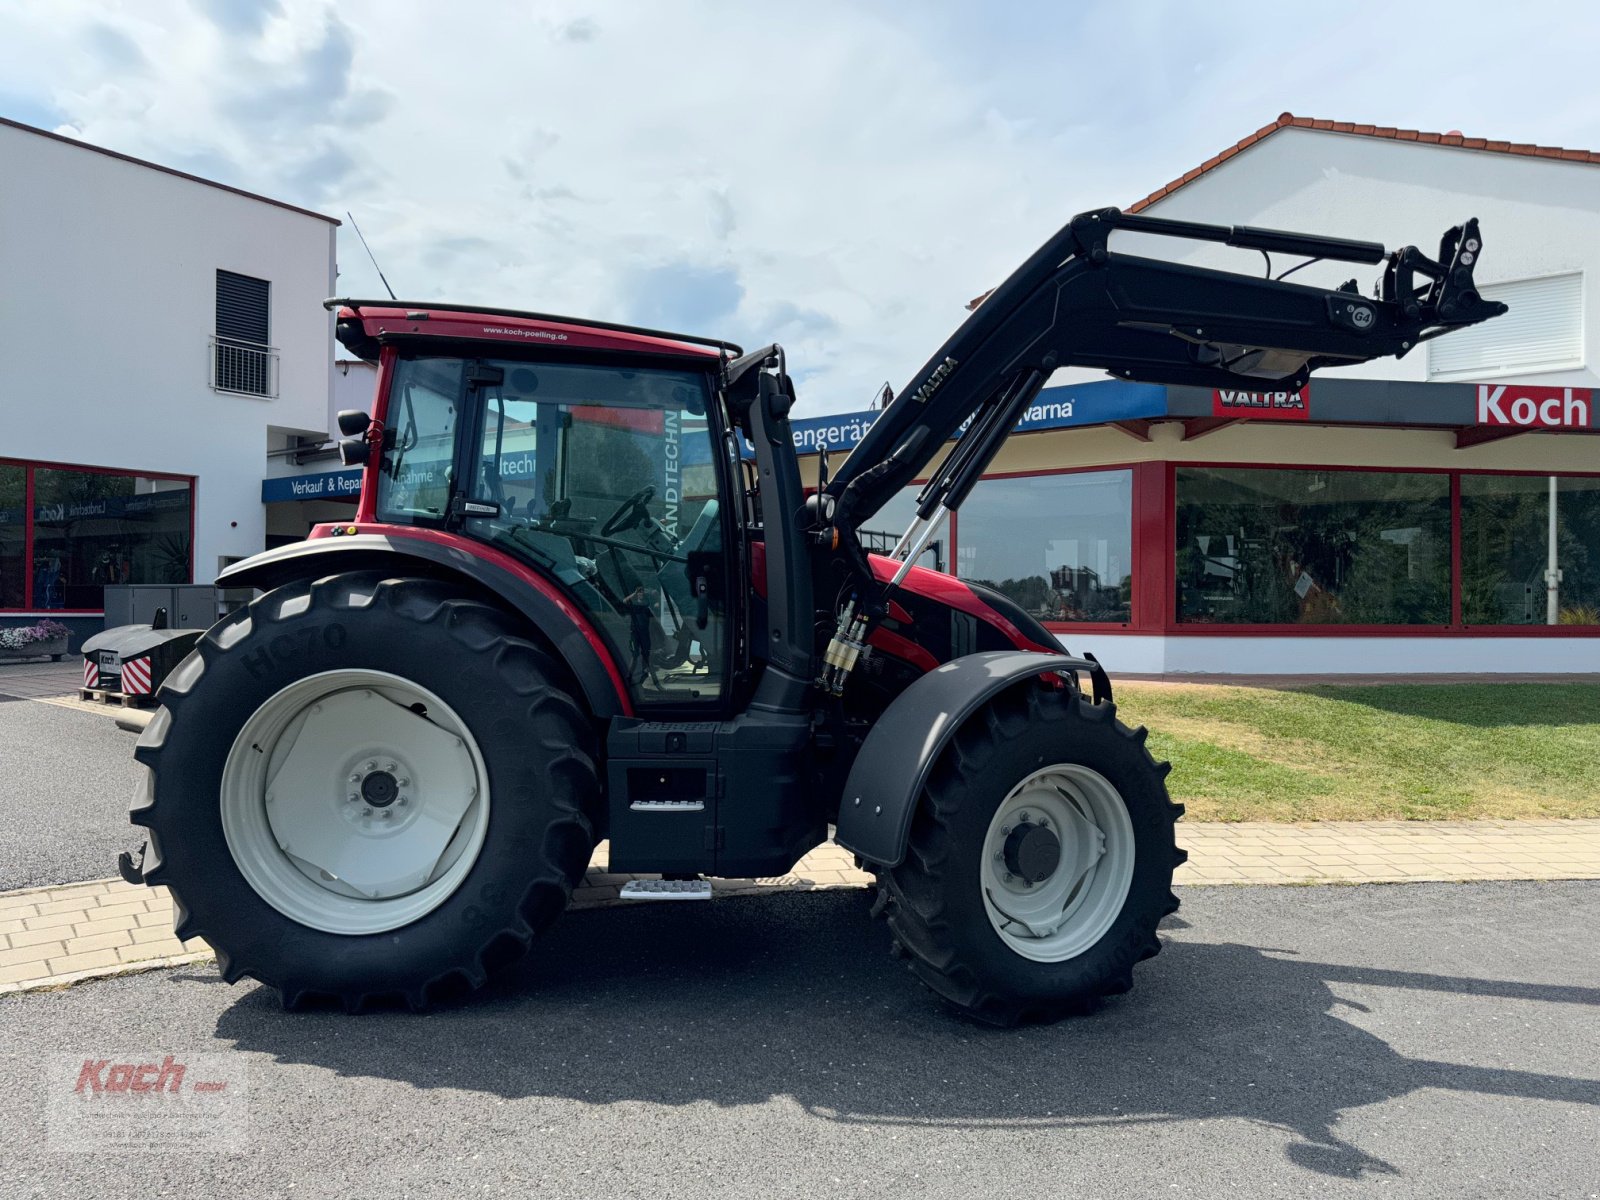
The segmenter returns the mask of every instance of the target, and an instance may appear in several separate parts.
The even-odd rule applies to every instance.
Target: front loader
[[[930,988],[973,1017],[1000,1024],[1079,1011],[1130,987],[1134,964],[1158,952],[1157,923],[1174,908],[1176,806],[1139,730],[1118,721],[1107,674],[998,592],[914,565],[1056,368],[1089,365],[1128,380],[1298,390],[1313,370],[1405,354],[1423,340],[1501,313],[1472,283],[1481,239],[1474,221],[1446,233],[1437,260],[1367,242],[1166,220],[1105,209],[1077,216],[980,305],[901,392],[836,474],[813,493],[803,487],[788,418],[796,398],[783,350],[539,314],[432,303],[334,300],[339,341],[379,367],[373,411],[340,414],[345,460],[365,467],[356,518],[230,568],[217,582],[263,593],[212,628],[166,682],[135,755],[148,768],[131,820],[149,831],[149,855],[130,875],[172,888],[178,936],[209,941],[229,982],[248,976],[279,989],[286,1004],[428,1004],[478,988],[556,919],[603,838],[612,871],[662,877],[629,890],[645,898],[710,896],[709,877],[778,876],[831,835],[872,871],[895,947]],[[1253,251],[1387,265],[1374,296],[1122,254],[1111,246],[1120,230],[1214,241]],[[902,486],[927,473],[914,520],[887,557],[863,551],[860,529]]]

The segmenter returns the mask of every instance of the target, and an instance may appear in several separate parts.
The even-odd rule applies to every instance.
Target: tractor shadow
[[[267,988],[248,991],[219,1016],[216,1036],[237,1048],[354,1077],[477,1091],[504,1098],[551,1097],[605,1103],[756,1105],[788,1095],[818,1119],[882,1127],[1069,1129],[1117,1122],[1158,1123],[1240,1117],[1287,1133],[1287,1157],[1310,1172],[1347,1179],[1400,1173],[1335,1133],[1342,1113],[1426,1088],[1600,1105],[1600,1081],[1408,1058],[1341,1015],[1369,1011],[1335,994],[1336,984],[1600,1007],[1600,988],[1535,984],[1361,968],[1300,960],[1287,951],[1176,938],[1139,972],[1137,988],[1093,1016],[1010,1031],[989,1030],[950,1014],[886,953],[887,932],[868,919],[863,893],[833,892],[690,906],[666,905],[571,914],[543,940],[538,958],[467,1004],[418,1017],[398,1012],[351,1018],[334,1013],[284,1014]]]

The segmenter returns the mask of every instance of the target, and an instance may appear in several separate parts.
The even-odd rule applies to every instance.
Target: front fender
[[[543,635],[574,677],[591,712],[598,718],[633,715],[630,696],[609,648],[589,617],[555,587],[497,550],[472,545],[471,549],[440,538],[371,533],[312,539],[271,550],[230,566],[216,578],[217,587],[272,589],[295,580],[345,572],[370,570],[460,579],[492,595],[528,620]]]
[[[995,651],[958,657],[928,672],[911,685],[879,716],[855,759],[842,796],[835,840],[864,859],[887,868],[903,861],[914,810],[932,768],[958,728],[994,695],[1032,676],[1061,671],[1100,673],[1099,664],[1069,655],[1016,651]]]

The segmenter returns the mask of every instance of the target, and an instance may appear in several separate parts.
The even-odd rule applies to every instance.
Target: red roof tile
[[[1204,162],[1199,168],[1189,171],[1129,206],[1126,211],[1137,213],[1279,130],[1290,127],[1303,128],[1362,136],[1449,146],[1481,151],[1595,164],[1600,164],[1600,152],[1467,137],[1455,131],[1445,134],[1301,117],[1285,112],[1272,124],[1265,126]]]

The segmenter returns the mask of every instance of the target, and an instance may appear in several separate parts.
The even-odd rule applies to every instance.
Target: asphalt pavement
[[[976,1027],[949,1014],[893,959],[859,892],[831,892],[570,913],[539,946],[537,958],[470,1003],[429,1014],[284,1014],[266,989],[220,984],[211,969],[184,968],[0,1000],[0,1073],[10,1081],[0,1133],[0,1196],[119,1195],[408,1197],[495,1194],[598,1197],[815,1196],[1349,1196],[1371,1192],[1408,1197],[1593,1197],[1600,1193],[1600,882],[1186,889],[1164,954],[1139,968],[1137,988],[1090,1017],[1005,1032]],[[54,1054],[224,1054],[224,1073],[249,1086],[248,1125],[241,1153],[53,1152],[45,1108],[70,1083],[45,1069]]]
[[[107,709],[104,715],[60,706],[0,696],[0,891],[102,878],[116,874],[116,854],[138,846],[140,832],[128,823],[127,812],[140,769],[131,756],[137,737],[114,726],[115,709]]]

